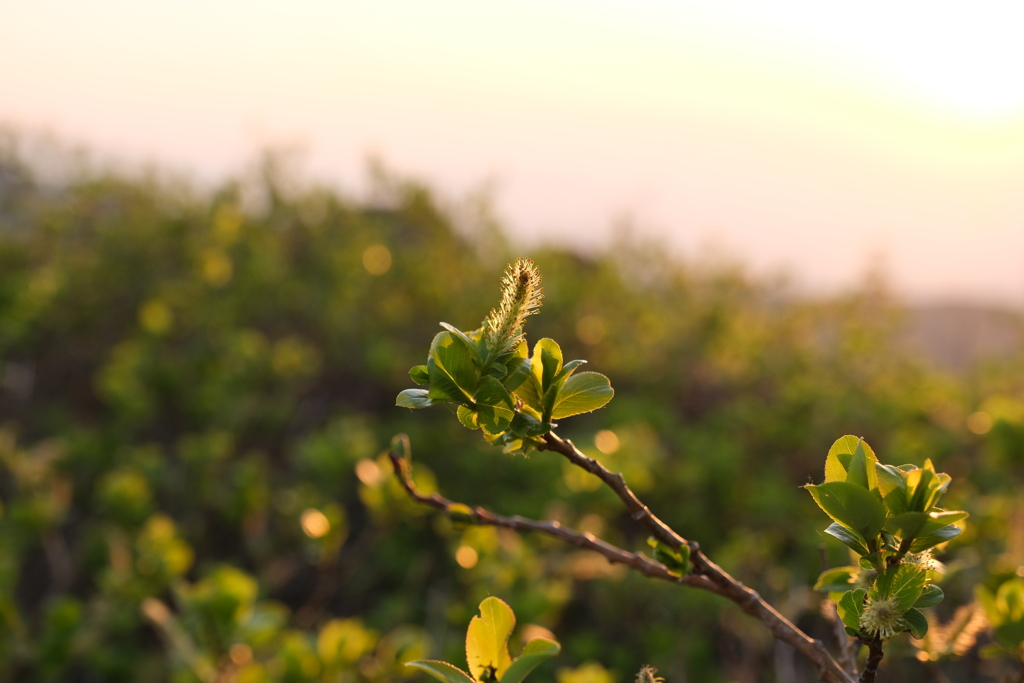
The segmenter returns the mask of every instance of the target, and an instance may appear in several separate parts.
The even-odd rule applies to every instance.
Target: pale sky
[[[515,2],[381,0],[360,3],[318,1],[0,2],[0,121],[38,130],[41,126],[123,160],[160,162],[209,180],[240,169],[263,144],[300,143],[308,150],[309,172],[347,188],[361,188],[366,154],[375,152],[397,171],[424,178],[453,199],[490,183],[499,214],[522,245],[548,239],[585,245],[606,242],[616,219],[623,216],[686,256],[713,248],[733,255],[759,272],[787,269],[811,291],[830,291],[856,283],[874,256],[881,255],[898,290],[914,300],[994,300],[1024,307],[1024,3],[1007,1],[838,3],[736,0],[705,2],[634,0]]]

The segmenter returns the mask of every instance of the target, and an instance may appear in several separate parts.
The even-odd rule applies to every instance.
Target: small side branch
[[[436,493],[425,495],[416,488],[411,476],[411,466],[406,458],[391,450],[389,455],[399,481],[410,497],[418,502],[463,519],[467,518],[474,524],[508,528],[519,532],[530,531],[549,535],[572,545],[598,552],[610,562],[626,565],[649,577],[692,586],[719,593],[718,587],[703,576],[695,575],[680,576],[671,572],[663,565],[640,553],[632,553],[606,542],[589,533],[576,531],[555,521],[539,521],[516,515],[504,516],[489,511],[481,507],[473,507],[447,499]]]
[[[874,683],[878,668],[884,656],[882,640],[878,638],[868,640],[861,638],[860,641],[866,645],[869,649],[868,657],[865,664],[865,667],[859,679],[859,683]]]
[[[685,539],[654,515],[644,503],[631,491],[621,474],[610,471],[598,461],[583,454],[569,441],[549,432],[544,437],[546,449],[560,454],[573,464],[598,477],[618,495],[629,511],[632,518],[648,527],[654,537],[677,549],[686,543],[690,549],[690,558],[695,574],[706,577],[716,588],[715,592],[733,601],[747,614],[763,622],[775,638],[790,645],[818,667],[821,678],[828,683],[852,683],[854,679],[833,658],[823,643],[810,637],[762,599],[759,594],[734,578],[705,556],[697,542]]]

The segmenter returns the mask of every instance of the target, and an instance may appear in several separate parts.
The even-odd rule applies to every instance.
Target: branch
[[[828,598],[822,603],[826,618],[830,621],[839,651],[838,663],[847,673],[856,674],[856,654],[854,646],[854,639],[846,633],[844,624],[839,616],[837,604]],[[829,562],[826,547],[822,544],[819,548],[823,571],[829,569]]]
[[[418,502],[462,519],[469,518],[474,524],[508,528],[517,531],[532,531],[552,536],[572,545],[598,552],[610,562],[630,566],[646,576],[697,587],[717,593],[721,592],[716,585],[703,576],[695,575],[680,576],[671,572],[663,565],[640,553],[632,553],[599,539],[592,534],[575,531],[555,521],[538,521],[516,515],[510,517],[496,514],[480,507],[473,507],[447,499],[437,493],[426,495],[418,490],[411,476],[411,466],[406,458],[400,455],[392,447],[389,456],[399,481],[411,498]],[[408,453],[408,439],[404,434],[397,437]]]
[[[690,549],[690,560],[694,567],[694,573],[708,579],[716,588],[715,592],[733,601],[745,612],[764,623],[775,638],[790,645],[818,667],[820,678],[828,683],[853,683],[853,679],[832,657],[823,643],[807,635],[761,598],[759,594],[732,577],[705,556],[697,542],[685,539],[654,515],[627,486],[621,474],[611,472],[599,462],[583,454],[569,441],[549,432],[544,437],[546,450],[554,451],[562,455],[572,463],[598,477],[615,492],[625,504],[633,519],[646,525],[655,537],[677,549],[686,543]]]
[[[859,679],[859,683],[874,683],[877,670],[880,663],[884,655],[882,641],[879,637],[869,640],[862,638],[858,638],[861,642],[868,646],[869,652],[865,667]]]

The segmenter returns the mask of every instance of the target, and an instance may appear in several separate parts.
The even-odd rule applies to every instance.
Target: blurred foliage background
[[[929,457],[954,477],[947,505],[971,511],[965,533],[941,551],[947,597],[926,643],[897,640],[882,665],[885,680],[998,680],[1020,674],[1024,629],[1024,443],[1024,353],[954,372],[935,366],[900,340],[907,312],[878,282],[829,299],[796,296],[780,281],[753,277],[734,265],[670,259],[659,246],[628,239],[586,255],[555,247],[514,251],[484,202],[445,203],[425,186],[376,170],[372,191],[357,199],[297,178],[275,155],[237,179],[203,191],[159,172],[114,172],[63,153],[38,154],[8,132],[0,146],[0,681],[334,681],[379,683],[417,678],[402,662],[432,656],[463,664],[462,635],[478,601],[490,594],[506,600],[519,616],[518,642],[552,631],[563,644],[562,656],[533,675],[538,682],[601,683],[629,680],[642,664],[654,664],[669,683],[816,680],[805,664],[735,607],[709,594],[655,583],[548,539],[453,525],[404,499],[381,452],[398,430],[411,435],[419,484],[498,512],[556,519],[633,550],[645,549],[645,536],[598,481],[544,452],[514,459],[490,448],[442,408],[414,413],[393,407],[442,320],[471,330],[496,302],[502,269],[515,256],[530,255],[545,275],[545,307],[526,327],[530,340],[548,336],[610,378],[618,393],[606,410],[568,420],[558,432],[624,475],[653,510],[813,635],[828,638],[820,595],[809,589],[824,564],[849,564],[846,549],[819,532],[828,522],[800,486],[820,476],[832,440],[846,433],[866,436],[883,462],[920,464]]]

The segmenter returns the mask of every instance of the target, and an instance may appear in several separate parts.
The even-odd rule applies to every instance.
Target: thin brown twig
[[[598,477],[617,494],[625,504],[633,519],[647,526],[655,537],[676,549],[685,544],[690,547],[690,560],[694,567],[694,573],[706,577],[717,588],[715,592],[731,600],[749,615],[762,621],[776,638],[790,645],[818,667],[820,678],[828,683],[852,683],[854,679],[835,660],[821,641],[811,638],[761,598],[759,594],[734,578],[707,558],[701,551],[698,543],[683,538],[653,514],[629,488],[621,474],[612,472],[597,461],[580,452],[570,441],[548,432],[544,437],[545,449],[561,454],[573,464]]]
[[[502,527],[520,531],[534,531],[554,537],[575,546],[592,550],[601,554],[610,562],[629,566],[649,577],[699,587],[716,593],[720,590],[705,577],[697,575],[681,576],[671,572],[663,565],[640,553],[632,553],[604,541],[589,533],[576,531],[555,521],[539,521],[516,515],[504,516],[489,511],[481,507],[473,507],[447,499],[437,493],[426,495],[418,490],[411,476],[411,467],[407,459],[391,449],[389,456],[401,485],[414,500],[462,519],[468,518],[473,524]]]
[[[828,618],[832,625],[834,635],[839,651],[838,663],[848,674],[856,675],[856,651],[854,647],[855,640],[846,633],[845,625],[839,616],[837,604],[830,599],[825,599]],[[823,572],[830,568],[826,546],[822,545],[819,549]]]

